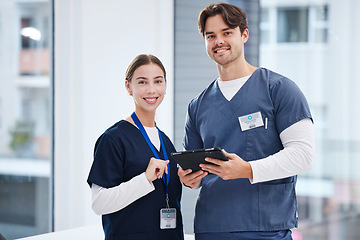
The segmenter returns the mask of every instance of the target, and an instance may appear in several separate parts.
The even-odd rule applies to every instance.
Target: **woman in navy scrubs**
[[[106,240],[115,239],[134,239],[175,240],[184,238],[180,203],[182,187],[177,174],[177,163],[171,159],[170,153],[176,151],[170,139],[161,131],[157,127],[155,123],[155,114],[157,108],[163,100],[166,90],[166,72],[163,65],[159,59],[152,55],[141,54],[134,58],[126,72],[125,86],[129,94],[134,98],[135,110],[132,115],[116,123],[105,131],[97,140],[94,151],[94,160],[87,180],[92,190],[92,207],[96,214],[101,215]]]

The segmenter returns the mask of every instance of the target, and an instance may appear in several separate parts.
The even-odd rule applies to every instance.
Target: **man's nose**
[[[221,37],[217,37],[215,41],[215,44],[218,45],[222,45],[224,43],[224,39]]]

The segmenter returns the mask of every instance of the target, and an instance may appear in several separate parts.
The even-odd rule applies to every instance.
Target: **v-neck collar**
[[[211,86],[213,91],[214,91],[214,100],[215,98],[214,104],[218,110],[219,109],[222,112],[230,117],[237,113],[234,111],[238,108],[241,103],[246,97],[249,93],[249,89],[252,83],[258,74],[259,68],[253,72],[253,73],[247,80],[244,84],[232,98],[229,102],[226,98],[222,93],[217,82],[217,80],[215,80],[213,85]]]
[[[142,140],[145,141],[146,145],[147,143],[140,130],[138,127],[130,122],[126,121],[128,120],[122,120],[126,122],[127,122],[127,123],[135,128],[139,135],[141,135]],[[160,143],[160,149],[158,150],[156,146],[154,146],[154,145],[151,141],[152,146],[153,144],[155,151],[156,151],[162,155],[163,158],[163,156],[162,147]]]

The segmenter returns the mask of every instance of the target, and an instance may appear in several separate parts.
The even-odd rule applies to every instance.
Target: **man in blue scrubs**
[[[304,95],[293,81],[281,75],[264,68],[258,68],[249,64],[244,58],[244,45],[249,37],[249,32],[245,12],[236,6],[225,4],[213,4],[206,7],[200,14],[198,24],[205,41],[207,53],[211,59],[215,61],[219,75],[207,88],[189,103],[183,144],[186,150],[204,148],[221,147],[230,161],[222,161],[215,159],[206,160],[217,165],[201,164],[202,170],[192,173],[190,169],[186,170],[179,168],[178,174],[183,184],[191,188],[202,187],[197,201],[194,224],[195,236],[197,240],[208,239],[291,239],[291,229],[298,226],[298,210],[295,193],[296,175],[311,169],[314,152],[314,138],[312,118],[309,107]]]

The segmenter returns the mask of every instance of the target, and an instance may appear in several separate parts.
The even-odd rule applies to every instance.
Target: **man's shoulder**
[[[271,85],[278,83],[282,81],[292,81],[289,78],[279,73],[269,69],[265,68],[259,68],[259,74],[260,74],[262,78],[266,79]]]
[[[206,95],[210,92],[214,90],[215,84],[217,80],[216,79],[214,80],[205,88],[204,88],[202,92],[201,92],[192,99],[189,104],[192,105],[196,104],[203,100]]]
[[[287,89],[289,88],[294,89],[298,88],[297,84],[292,80],[288,77],[286,76],[266,68],[259,68],[259,78],[266,82],[270,91],[276,91],[280,89]]]

